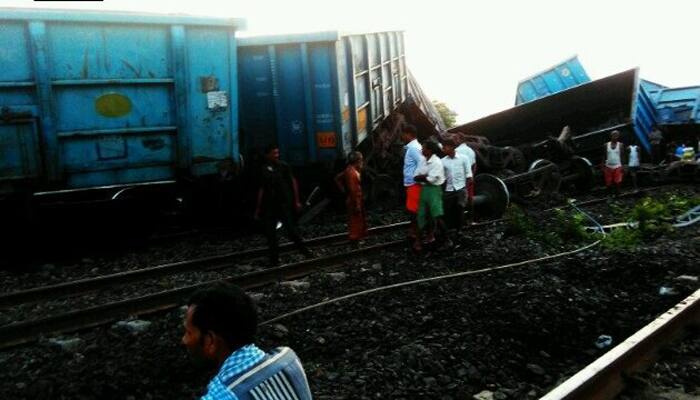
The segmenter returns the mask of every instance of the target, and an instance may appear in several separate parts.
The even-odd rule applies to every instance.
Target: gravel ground
[[[129,283],[125,285],[117,285],[105,290],[78,295],[65,297],[51,301],[38,303],[30,303],[10,308],[0,309],[0,326],[29,319],[38,319],[72,310],[83,309],[122,300],[128,298],[134,298],[169,290],[211,281],[219,280],[242,274],[269,268],[267,258],[258,258],[242,262],[233,267],[217,270],[199,270],[150,279],[135,283]],[[397,240],[405,236],[405,232],[394,232],[371,237],[364,242],[368,246],[382,242]],[[312,248],[317,256],[327,255],[351,250],[348,244],[343,243],[333,246],[326,245],[322,248]],[[299,261],[305,259],[301,254],[294,253],[287,256],[288,261]]]
[[[87,256],[78,258],[72,257],[60,257],[52,261],[26,267],[19,273],[0,269],[0,292],[9,292],[121,272],[150,267],[156,265],[196,258],[223,254],[253,248],[266,246],[266,241],[262,235],[235,237],[233,233],[224,229],[182,236],[163,241],[149,242],[130,247],[128,251],[117,249],[108,250],[85,249]],[[331,212],[321,215],[312,223],[301,227],[302,235],[309,238],[342,232],[346,230],[345,217]],[[405,212],[398,210],[369,212],[369,226],[377,226],[405,220]],[[619,222],[611,212],[606,202],[585,207],[604,223]],[[563,204],[567,196],[555,195],[547,199],[534,202],[526,208],[534,211]],[[581,201],[593,199],[604,194],[599,191],[593,194],[580,195],[575,197]],[[623,204],[631,204],[639,198],[635,196],[617,200]],[[694,191],[686,186],[680,186],[686,194]],[[611,220],[607,221],[604,215],[609,215]],[[282,243],[287,239],[281,234]]]
[[[467,398],[487,390],[497,398],[536,398],[602,354],[593,344],[600,335],[611,335],[615,344],[627,337],[695,289],[676,283],[677,296],[662,297],[658,296],[659,286],[671,285],[676,275],[700,273],[692,259],[698,255],[697,250],[676,266],[668,267],[666,259],[683,254],[682,245],[674,241],[664,241],[632,254],[608,254],[597,251],[548,263],[534,268],[501,272],[386,292],[321,309],[308,316],[294,316],[283,322],[291,334],[283,339],[298,350],[312,379],[313,390],[317,398]],[[273,301],[269,308],[274,309],[279,302]],[[270,346],[282,341],[271,339]],[[692,240],[697,244],[698,231]]]
[[[689,335],[679,342],[662,352],[659,361],[645,372],[636,375],[629,380],[628,388],[617,398],[621,400],[690,400],[700,398],[700,331],[696,327]]]
[[[262,233],[251,236],[237,236],[232,232],[224,229],[184,236],[154,243],[147,242],[125,251],[117,249],[108,250],[86,249],[91,255],[77,259],[60,257],[54,261],[26,267],[21,273],[0,270],[0,292],[9,292],[109,274],[144,268],[166,263],[176,262],[190,259],[225,254],[231,252],[266,246],[266,241]],[[328,212],[313,222],[300,228],[303,237],[314,237],[344,232],[346,228],[346,216]],[[401,211],[373,212],[368,216],[370,227],[403,221],[406,215]],[[281,243],[286,242],[286,236],[280,234]]]
[[[700,228],[695,227],[670,234],[633,251],[607,251],[597,247],[583,253],[535,265],[383,291],[326,306],[261,327],[259,340],[264,349],[284,344],[294,348],[303,360],[316,399],[370,398],[418,398],[455,399],[470,398],[476,394],[497,399],[538,397],[605,352],[593,346],[599,335],[611,335],[614,346],[697,288],[698,284],[674,280],[679,275],[700,275]],[[148,318],[150,325],[140,334],[119,326],[97,328],[62,338],[73,341],[60,342],[47,338],[39,343],[0,353],[0,398],[35,399],[188,399],[200,394],[212,372],[192,368],[180,344],[182,310]],[[258,294],[262,321],[313,303],[378,286],[430,276],[477,269],[537,257],[578,246],[571,242],[555,247],[509,233],[502,223],[487,228],[462,231],[455,249],[415,256],[404,249],[384,252],[368,259],[347,260],[341,272],[314,274],[299,284],[284,284],[267,288]],[[658,293],[661,286],[673,287],[675,294],[663,296]]]
[[[247,260],[232,268],[210,271],[203,270],[155,278],[125,286],[121,285],[105,290],[76,296],[60,298],[54,301],[23,305],[0,310],[0,324],[6,324],[45,317],[69,310],[85,308],[133,297],[137,297],[166,290],[228,277],[234,275],[266,268],[266,258]],[[497,224],[474,228],[474,234],[480,234],[479,247],[487,246],[491,238],[509,237],[508,224],[498,223]],[[544,251],[547,246],[527,238],[517,236],[510,239],[515,246],[533,250],[528,254],[533,256]],[[369,237],[364,244],[371,245],[380,242],[399,239],[405,234],[400,230],[389,234]],[[538,211],[537,207],[531,207],[532,217],[551,224],[555,221],[552,213]],[[349,250],[347,245],[316,248],[317,256]],[[609,206],[605,202],[589,206],[592,215],[598,216],[601,211],[608,212]],[[638,199],[633,196],[615,200],[619,207],[625,207],[634,204]],[[498,253],[488,256],[493,261],[508,260],[508,255]],[[298,261],[304,259],[300,254],[292,253],[286,256],[287,261]],[[565,250],[567,246],[559,246],[548,250]],[[335,228],[329,224],[323,227],[327,230]],[[464,240],[465,245],[474,245],[470,241]],[[184,249],[189,254],[189,246]],[[240,241],[236,243],[237,247],[241,245]],[[324,232],[315,235],[328,234]]]

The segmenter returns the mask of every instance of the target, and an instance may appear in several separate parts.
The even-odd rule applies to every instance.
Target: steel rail
[[[70,332],[106,324],[122,318],[137,315],[144,315],[159,311],[171,309],[183,304],[189,294],[198,289],[223,281],[230,282],[248,290],[286,280],[295,279],[323,269],[337,266],[346,260],[374,254],[378,251],[405,245],[405,240],[396,240],[355,250],[284,265],[250,273],[200,283],[179,288],[96,306],[39,319],[14,323],[0,327],[0,349],[36,341],[42,336]]]
[[[0,294],[0,307],[11,307],[19,304],[32,303],[86,293],[115,285],[130,283],[163,276],[194,271],[198,269],[214,270],[227,268],[239,264],[241,260],[265,256],[269,252],[268,248],[256,248],[236,252],[159,265],[151,267],[96,277],[83,279],[7,293]],[[318,237],[305,241],[305,244],[314,246],[343,241],[348,237],[346,233]],[[389,224],[369,229],[370,233],[378,234],[400,229],[408,224],[402,222],[395,224]],[[287,243],[280,246],[281,251],[291,251],[295,244]]]
[[[294,279],[327,268],[336,266],[344,261],[355,257],[375,254],[379,251],[404,245],[406,240],[396,240],[354,250],[253,272],[200,283],[179,288],[87,308],[40,319],[25,321],[0,326],[0,349],[11,347],[35,341],[43,336],[76,331],[106,324],[122,318],[149,314],[155,312],[167,310],[181,305],[189,294],[198,289],[222,281],[230,282],[248,290],[285,280]],[[374,233],[400,228],[408,225],[407,221],[375,228]],[[345,234],[337,234],[315,239],[317,243],[328,238],[345,237]],[[580,203],[579,205],[591,204],[607,200],[603,198]],[[477,226],[490,225],[503,219],[480,222]],[[263,252],[268,249],[253,249],[248,252]],[[203,260],[210,260],[217,257],[208,257]]]
[[[114,286],[170,275],[195,271],[199,269],[218,270],[235,266],[243,260],[265,256],[269,252],[266,247],[252,249],[183,261],[163,264],[145,268],[67,282],[0,294],[0,307],[8,308],[21,304],[33,303],[78,295]],[[344,241],[347,237],[347,233],[338,233],[315,238],[304,241],[308,245],[315,246]],[[380,234],[394,231],[408,227],[409,223],[405,221],[371,228],[367,231],[371,234]],[[579,206],[591,205],[608,200],[607,197],[575,203]],[[502,218],[473,224],[472,227],[480,227],[503,221]],[[280,246],[280,251],[287,252],[294,249],[294,244],[286,243]],[[624,197],[640,193],[633,191],[624,193],[617,197]],[[552,207],[544,211],[550,211],[560,207]],[[645,190],[653,190],[653,187]]]
[[[656,357],[658,350],[683,334],[686,327],[700,323],[700,289],[673,307],[620,344],[612,349],[579,372],[545,395],[541,400],[600,400],[613,399],[623,390],[625,383],[625,377],[643,369],[649,365]]]

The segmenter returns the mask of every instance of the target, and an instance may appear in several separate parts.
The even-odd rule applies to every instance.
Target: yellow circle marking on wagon
[[[127,96],[117,93],[107,93],[98,97],[95,101],[95,110],[101,115],[107,117],[121,117],[130,113],[132,109],[132,104],[130,100]]]

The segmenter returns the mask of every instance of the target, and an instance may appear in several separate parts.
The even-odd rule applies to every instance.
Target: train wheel
[[[561,174],[558,166],[549,160],[543,159],[538,159],[531,164],[528,171],[531,175],[531,179],[533,191],[529,196],[522,196],[525,197],[535,197],[542,194],[547,194],[556,192],[559,190],[561,183]]]
[[[578,191],[582,192],[590,190],[594,184],[594,176],[592,163],[587,158],[578,156],[573,156],[570,163],[571,173],[577,177],[571,182]]]

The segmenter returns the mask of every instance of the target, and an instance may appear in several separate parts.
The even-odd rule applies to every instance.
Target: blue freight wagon
[[[661,90],[669,88],[668,87],[654,82],[643,79],[640,79],[640,85],[645,91],[654,104],[656,104],[656,101]]]
[[[241,38],[239,42],[239,63],[241,142],[244,154],[254,154],[272,142],[279,144],[282,158],[294,166],[311,165],[320,162],[329,162],[342,157],[366,138],[379,123],[407,98],[407,73],[402,32],[385,32],[354,34],[334,32]]]
[[[623,133],[623,139],[628,143],[634,141],[640,143],[648,153],[651,147],[647,136],[655,122],[655,112],[653,103],[639,82],[638,69],[633,69],[587,83],[535,100],[454,128],[449,131],[483,136],[489,139],[492,144],[504,146],[511,145],[519,145],[538,142],[549,137],[557,137],[564,126],[570,126],[574,132],[573,142],[577,153],[587,157],[594,162],[600,161],[602,153],[602,144],[609,140],[609,133],[616,129]]]
[[[696,124],[700,123],[700,86],[691,86],[693,87],[665,88],[660,90],[655,98],[655,102],[658,122],[661,125],[675,125]]]
[[[38,196],[79,192],[99,193],[101,198],[112,198],[137,185],[160,185],[215,174],[222,163],[238,161],[238,116],[237,43],[235,31],[243,26],[243,20],[113,12],[0,9],[0,172],[0,195],[26,190]]]
[[[529,102],[591,81],[585,70],[576,56],[571,58],[533,76],[523,80],[518,84],[515,105]]]
[[[659,125],[692,125],[700,123],[699,106],[700,108],[700,86],[694,86],[671,88],[646,80],[641,80],[640,84],[646,91],[653,103],[656,109],[656,117]]]

